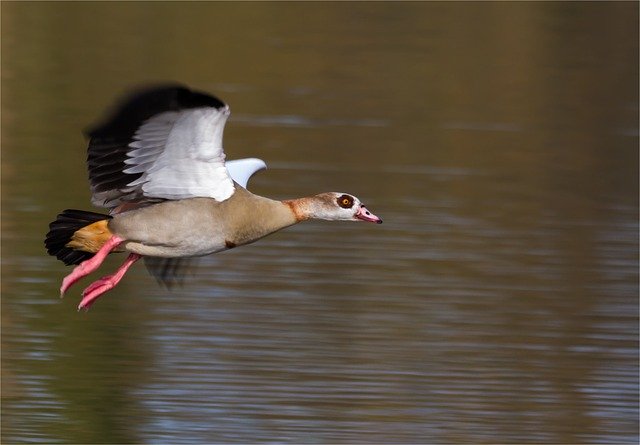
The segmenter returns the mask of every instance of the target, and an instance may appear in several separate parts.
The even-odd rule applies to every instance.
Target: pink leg
[[[103,277],[92,284],[83,291],[83,298],[77,309],[88,309],[101,295],[115,287],[123,277],[129,268],[138,260],[143,256],[133,253],[128,256],[126,260],[114,274]]]
[[[93,257],[83,262],[74,268],[72,272],[64,278],[60,290],[61,298],[69,287],[80,279],[94,271],[99,267],[110,252],[125,240],[113,235],[99,250]]]

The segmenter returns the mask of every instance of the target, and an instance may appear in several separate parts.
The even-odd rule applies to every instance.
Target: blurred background
[[[2,2],[2,443],[496,443],[638,443],[638,119],[638,2],[406,3],[108,3],[104,2],[32,3]],[[82,130],[95,123],[121,94],[138,84],[174,80],[217,95],[231,105],[232,113],[224,134],[228,158],[260,157],[270,165],[249,183],[253,193],[280,199],[336,190],[356,194],[385,221],[383,225],[311,222],[280,232],[255,244],[206,258],[183,289],[164,290],[138,265],[87,313],[75,312],[85,280],[60,300],[57,288],[70,269],[46,254],[42,243],[50,221],[64,208],[90,209]],[[92,279],[115,269],[124,258],[116,254]]]

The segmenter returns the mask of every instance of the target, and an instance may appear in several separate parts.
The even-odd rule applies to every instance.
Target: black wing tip
[[[215,96],[205,92],[191,89],[181,83],[159,83],[161,84],[139,86],[129,90],[116,104],[105,121],[97,125],[87,128],[84,132],[88,138],[101,137],[110,137],[118,134],[130,136],[142,122],[153,116],[164,112],[203,107],[212,107],[218,109],[226,107],[225,103]]]

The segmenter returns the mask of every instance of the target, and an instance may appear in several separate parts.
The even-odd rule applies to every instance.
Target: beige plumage
[[[77,210],[65,210],[51,224],[45,242],[48,252],[67,264],[79,264],[62,282],[61,295],[78,280],[97,269],[111,251],[124,251],[130,253],[124,263],[114,274],[101,278],[85,289],[79,308],[88,308],[97,298],[117,284],[131,265],[145,256],[148,269],[161,280],[168,281],[179,274],[182,259],[207,255],[250,243],[281,229],[308,219],[382,222],[378,217],[370,213],[356,197],[345,193],[329,192],[305,198],[282,201],[274,200],[253,194],[244,188],[251,174],[266,165],[258,159],[234,161],[225,166],[222,144],[222,131],[230,109],[217,98],[176,86],[156,88],[136,94],[123,103],[106,123],[92,131],[88,151],[88,165],[94,204],[108,208],[111,214],[105,215]]]

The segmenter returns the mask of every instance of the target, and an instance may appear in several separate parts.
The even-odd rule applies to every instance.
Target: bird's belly
[[[226,231],[221,221],[213,216],[213,212],[206,210],[210,200],[193,199],[198,205],[180,205],[174,202],[163,203],[136,211],[116,215],[109,223],[109,229],[115,234],[124,239],[121,248],[127,251],[142,255],[162,257],[183,257],[208,255],[229,248],[225,235]]]
[[[125,241],[121,247],[126,251],[145,256],[164,257],[168,258],[185,257],[202,256],[228,249],[224,242],[206,242],[195,244],[189,241],[193,240],[184,240],[184,242],[170,245],[160,244],[146,244],[142,242],[132,241]]]

